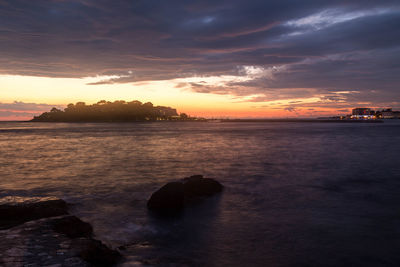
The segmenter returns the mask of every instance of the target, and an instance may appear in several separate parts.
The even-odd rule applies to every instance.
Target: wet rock
[[[162,187],[157,191],[153,193],[151,197],[147,203],[147,207],[151,210],[161,213],[168,214],[173,214],[178,212],[183,209],[184,205],[184,190],[183,183],[179,182],[170,182]]]
[[[48,218],[33,221],[28,225],[27,223],[5,230],[0,230],[0,251],[2,254],[0,257],[0,266],[50,266],[54,265],[82,267],[95,266],[114,266],[122,257],[118,252],[108,247],[101,242],[90,237],[92,230],[88,231],[87,225],[74,216],[60,216],[62,217]],[[84,226],[85,231],[73,232],[73,236],[79,235],[84,237],[72,238],[65,233],[56,235],[55,225],[59,223],[72,226],[77,225]],[[9,239],[3,238],[8,235],[13,235],[14,239]]]
[[[25,252],[26,251],[20,248],[14,247],[15,248],[11,248],[5,251],[5,254],[11,257],[15,257],[24,256]]]
[[[109,248],[100,241],[93,239],[84,238],[86,239],[78,239],[73,242],[73,247],[77,248],[78,250],[79,257],[94,266],[112,266],[116,264],[122,258],[121,254],[117,251]]]
[[[183,179],[182,181],[168,183],[152,194],[147,204],[149,209],[163,215],[173,215],[180,212],[187,204],[199,198],[213,195],[222,191],[223,187],[218,181],[210,178],[205,178],[201,175],[194,175]]]
[[[213,179],[209,178],[205,178],[204,179],[202,175],[197,175],[189,177],[183,179],[184,190],[185,198],[189,198],[205,196],[210,196],[217,193],[221,192],[223,188],[221,184],[217,181]]]
[[[70,251],[75,251],[75,254],[93,266],[113,266],[120,260],[121,256],[119,252],[109,248],[100,241],[92,238],[93,230],[92,226],[88,223],[84,222],[75,216],[64,216],[66,217],[56,218],[50,221],[54,231],[58,233],[63,234],[72,239],[67,247],[65,241],[58,246],[64,249],[57,250],[57,255],[62,255],[66,254]]]
[[[74,216],[68,216],[64,217],[55,219],[52,221],[53,227],[54,230],[58,233],[64,234],[69,237],[71,238],[86,237],[91,237],[93,232],[93,230],[92,226],[88,223],[84,222],[78,218]]]
[[[67,215],[67,203],[60,199],[48,198],[5,197],[7,198],[0,198],[0,266],[74,266],[78,267],[95,266],[114,266],[122,257],[119,252],[109,248],[101,242],[92,238],[93,230],[91,225],[74,216]]]
[[[70,258],[76,256],[76,252],[72,250],[67,250],[62,254],[58,253],[60,249],[60,244],[69,240],[68,236],[62,235],[58,237],[54,237],[54,231],[52,227],[52,220],[55,218],[45,218],[29,222],[29,225],[25,223],[6,230],[0,230],[0,251],[3,251],[5,255],[0,258],[0,266],[3,266],[1,262],[9,262],[12,257],[12,262],[8,265],[4,266],[44,266],[61,264],[66,258]],[[88,265],[82,258],[80,261],[79,267],[86,267]],[[11,234],[16,237],[12,239],[5,239],[4,237]]]
[[[67,214],[67,203],[61,199],[51,198],[35,198],[13,197],[8,197],[0,199],[0,229],[7,229],[26,222],[33,220],[50,217],[63,215]]]
[[[81,263],[81,259],[78,257],[72,257],[74,258],[69,258],[65,259],[63,263],[65,267],[66,266],[79,266]]]

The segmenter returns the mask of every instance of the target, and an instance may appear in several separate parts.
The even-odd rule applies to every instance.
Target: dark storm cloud
[[[374,100],[384,103],[399,95],[397,91],[400,84],[400,6],[397,1],[356,1],[334,0],[330,1],[310,0],[300,1],[243,1],[239,0],[221,1],[166,1],[46,0],[0,0],[0,73],[54,77],[81,77],[103,75],[116,75],[112,79],[99,81],[92,84],[123,83],[136,81],[159,80],[197,76],[243,75],[242,66],[255,66],[267,70],[269,75],[252,77],[240,82],[232,82],[216,88],[210,85],[197,83],[187,84],[193,91],[210,93],[243,95],[264,94],[265,99],[307,97],[325,93],[325,101],[348,100],[352,94],[337,96],[331,93],[338,90],[360,91],[357,97],[363,96],[367,98],[377,91],[379,98]],[[274,66],[279,67],[278,71],[270,72]]]

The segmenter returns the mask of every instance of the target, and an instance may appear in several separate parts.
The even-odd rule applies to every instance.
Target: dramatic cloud
[[[335,0],[330,1],[310,0],[299,1],[289,0],[264,1],[260,0],[180,1],[176,0],[166,1],[49,0],[0,0],[0,74],[23,75],[53,77],[71,77],[108,76],[112,78],[91,83],[91,85],[161,80],[176,80],[177,88],[203,93],[226,94],[245,97],[246,101],[263,102],[283,99],[308,98],[319,99],[316,103],[323,106],[333,105],[340,109],[356,103],[370,103],[375,106],[399,106],[400,66],[400,5],[398,0],[365,1],[357,0],[353,1]],[[305,103],[292,103],[286,110],[296,112],[296,106]]]

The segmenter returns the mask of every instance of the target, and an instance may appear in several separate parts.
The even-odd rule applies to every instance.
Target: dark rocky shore
[[[91,225],[74,216],[68,214],[68,205],[64,200],[48,197],[6,197],[0,199],[0,266],[11,267],[25,266],[34,267],[54,267],[73,266],[77,267],[90,266],[113,266],[122,262],[122,256],[119,251],[125,249],[131,245],[120,246],[117,251],[108,247],[100,241],[93,238],[93,229]],[[203,198],[222,192],[223,186],[214,179],[204,178],[200,175],[195,175],[176,182],[168,183],[152,194],[147,204],[148,208],[157,215],[175,215],[179,213],[185,208],[196,202],[201,202]]]
[[[57,266],[113,266],[122,258],[118,251],[109,248],[100,241],[93,238],[93,230],[91,225],[74,216],[68,215],[67,203],[61,199],[49,198],[35,198],[7,197],[0,200],[0,235],[0,266],[8,266],[12,267],[23,266],[37,267],[48,266],[56,267]]]

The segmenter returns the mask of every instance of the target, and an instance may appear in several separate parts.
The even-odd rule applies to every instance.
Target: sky
[[[355,107],[389,108],[400,109],[400,2],[389,0],[370,1],[320,0],[220,0],[185,1],[181,0],[156,1],[148,0],[0,0],[0,120],[25,120],[56,107],[63,108],[69,103],[81,101],[91,104],[99,101],[134,100],[172,107],[194,116],[222,118],[256,118],[313,117],[347,114]]]

